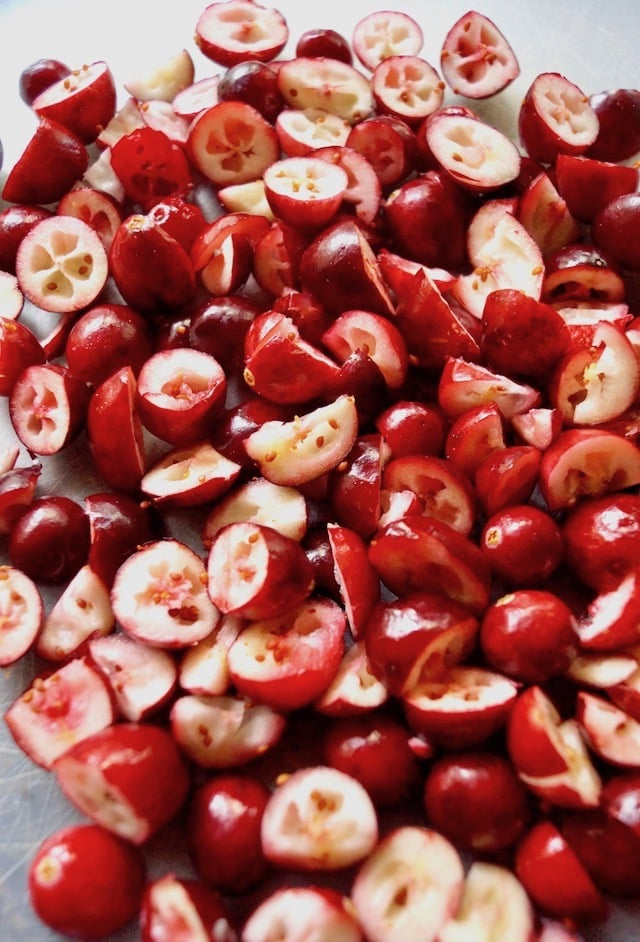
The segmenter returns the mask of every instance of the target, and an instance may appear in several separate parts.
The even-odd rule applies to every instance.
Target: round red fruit
[[[559,597],[548,591],[540,589],[517,589],[494,602],[485,613],[480,626],[480,643],[485,655],[491,666],[515,679],[529,683],[538,683],[565,672],[575,654],[578,642],[574,619],[570,609]]]
[[[328,764],[355,778],[364,786],[374,803],[378,805],[390,806],[406,800],[417,779],[416,757],[409,744],[409,734],[405,726],[387,715],[370,713],[344,718],[336,721],[328,728],[323,738],[323,753]],[[388,774],[391,766],[394,774]]]
[[[67,581],[84,563],[88,555],[90,542],[89,520],[82,506],[70,498],[62,496],[37,498],[22,515],[13,528],[9,543],[9,555],[13,565],[40,582],[55,584]]]
[[[524,504],[509,506],[496,512],[486,522],[481,533],[480,546],[494,574],[507,585],[532,586],[540,584],[552,574],[564,559],[564,542],[560,526],[551,515],[533,505]]]
[[[32,905],[39,918],[51,929],[66,936],[85,939],[99,939],[108,937],[120,930],[138,914],[144,886],[144,864],[135,847],[96,825],[78,825],[61,829],[50,836],[39,847],[29,867],[29,892]]]
[[[186,823],[186,831],[189,853],[198,874],[205,882],[223,892],[235,895],[258,883],[266,874],[269,866],[262,851],[260,835],[262,816],[270,794],[268,787],[259,778],[243,773],[230,772],[216,775],[195,789],[190,802]]]
[[[424,806],[430,823],[459,847],[484,854],[497,852],[514,844],[524,832],[530,818],[532,808],[526,787],[522,783],[508,760],[492,752],[478,749],[450,753],[435,760],[426,777],[424,788]]]

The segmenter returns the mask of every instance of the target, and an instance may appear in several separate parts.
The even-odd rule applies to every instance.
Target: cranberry
[[[340,597],[340,590],[336,579],[335,564],[328,534],[326,524],[318,523],[308,528],[303,541],[303,547],[312,567],[316,587],[336,600]]]
[[[212,440],[215,447],[231,460],[235,461],[245,467],[254,467],[253,460],[248,457],[244,447],[244,441],[266,421],[282,421],[288,414],[283,407],[253,395],[249,394],[235,405],[228,408],[216,423],[212,433]]]
[[[269,122],[273,122],[284,106],[284,102],[278,87],[277,73],[266,64],[258,61],[248,60],[233,65],[222,74],[218,87],[218,97],[220,101],[238,100],[250,105],[254,108]]]
[[[111,160],[113,169],[120,180],[128,197],[145,211],[151,210],[155,204],[163,199],[184,196],[192,186],[191,171],[183,148],[163,132],[145,125],[120,138],[111,148]]]
[[[22,515],[13,528],[9,542],[9,556],[13,564],[38,581],[51,584],[62,583],[75,573],[86,561],[89,550],[89,520],[83,508],[72,499],[62,496],[38,497]]]
[[[424,786],[424,805],[430,823],[461,848],[485,854],[492,854],[513,845],[523,833],[531,816],[531,806],[528,793],[508,760],[490,751],[472,749],[462,752],[454,752],[436,759],[428,772]]]
[[[540,584],[553,573],[564,559],[565,552],[561,528],[551,515],[533,505],[519,504],[506,507],[491,515],[484,525],[480,539],[480,546],[494,573],[507,585],[531,586]]]
[[[632,493],[620,493],[584,499],[569,512],[562,525],[568,561],[575,573],[586,585],[601,592],[614,588],[629,569],[640,562],[640,497]]]
[[[529,683],[541,682],[564,672],[569,666],[577,648],[577,637],[573,616],[567,605],[556,594],[540,589],[517,589],[499,599],[486,610],[480,628],[480,644],[491,666],[514,678]]]
[[[15,273],[18,247],[23,238],[37,223],[51,215],[51,210],[38,206],[17,204],[5,207],[0,213],[0,271]]]
[[[202,210],[197,204],[189,202],[181,197],[176,196],[165,199],[155,204],[149,214],[151,218],[182,245],[186,252],[190,252],[196,240],[207,224],[206,218]]]
[[[553,821],[543,817],[531,826],[518,844],[515,855],[515,872],[535,903],[546,914],[563,920],[580,921],[588,919],[601,920],[606,914],[606,902],[576,853]]]
[[[433,170],[407,181],[391,193],[385,204],[385,216],[397,249],[411,259],[428,266],[459,270],[465,265],[467,248],[466,235],[472,204],[456,183],[452,182],[444,172]],[[447,240],[441,238],[441,231],[447,231]]]
[[[621,195],[612,200],[596,213],[591,226],[591,234],[595,245],[625,267],[634,271],[640,270],[640,194],[634,192]]]
[[[248,328],[260,312],[260,307],[248,298],[239,294],[208,298],[196,310],[191,317],[188,330],[188,342],[191,347],[214,356],[221,364],[226,371],[241,366],[244,356],[244,341]]]
[[[335,721],[327,730],[323,738],[323,753],[328,764],[356,778],[365,788],[376,805],[390,806],[406,800],[417,781],[417,765],[415,756],[409,744],[409,737],[405,726],[387,715],[370,714],[348,717]],[[391,766],[394,774],[388,774]]]
[[[271,791],[261,780],[248,774],[230,772],[217,774],[195,789],[191,799],[186,822],[186,832],[189,851],[198,875],[207,883],[225,893],[238,894],[259,882],[267,873],[268,865],[261,848],[260,832],[262,816]]]
[[[65,353],[71,371],[78,378],[96,387],[123,366],[130,366],[136,375],[153,351],[154,347],[148,321],[132,308],[122,303],[97,304],[83,313],[73,326],[67,339]]]
[[[621,897],[635,897],[640,891],[640,840],[635,832],[621,821],[600,808],[589,808],[569,815],[563,823],[562,830],[565,838],[579,858],[595,884],[602,892]]]
[[[310,29],[301,34],[296,45],[296,55],[308,57],[324,57],[335,58],[348,64],[352,63],[352,52],[348,40],[335,30],[328,28],[320,28],[316,29]]]
[[[590,104],[598,117],[599,129],[596,139],[587,152],[587,156],[595,159],[617,163],[633,157],[640,149],[640,92],[636,89],[611,89],[591,95]]]
[[[443,412],[437,404],[412,400],[401,400],[393,403],[376,417],[376,427],[391,450],[393,457],[422,454],[437,455],[441,454],[444,445],[447,423]]]
[[[53,58],[40,58],[23,69],[19,78],[19,94],[23,101],[31,106],[39,94],[61,79],[65,78],[71,74],[71,70],[65,63]]]
[[[137,915],[144,891],[144,865],[138,849],[95,824],[72,826],[59,830],[43,841],[32,860],[29,871],[29,891],[32,904],[38,916],[49,928],[66,936],[87,939],[103,939],[119,931]]]

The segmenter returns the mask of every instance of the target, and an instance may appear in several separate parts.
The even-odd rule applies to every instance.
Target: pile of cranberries
[[[35,914],[52,930],[70,938],[102,939],[137,925],[142,942],[574,942],[606,923],[614,901],[640,899],[640,325],[635,307],[640,259],[640,90],[616,89],[589,95],[559,71],[537,74],[519,106],[517,142],[479,116],[475,105],[505,90],[520,74],[517,56],[497,24],[472,10],[450,26],[436,64],[423,59],[423,30],[409,14],[384,9],[361,18],[348,38],[325,27],[291,37],[283,14],[251,0],[215,0],[193,24],[194,44],[212,69],[199,77],[189,48],[120,87],[105,60],[79,66],[41,58],[22,71],[19,92],[38,120],[32,138],[4,176],[0,222],[0,387],[14,441],[0,456],[0,666],[8,669],[28,654],[38,673],[3,716],[15,744],[52,779],[85,821],[51,833],[30,862],[27,888]],[[45,492],[43,470],[69,448],[82,455],[99,487],[79,497]],[[153,847],[169,834],[190,865],[150,874]]]

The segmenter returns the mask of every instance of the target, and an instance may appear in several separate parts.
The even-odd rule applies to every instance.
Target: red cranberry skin
[[[145,877],[144,863],[137,848],[97,825],[88,824],[67,827],[58,831],[43,841],[31,862],[28,881],[31,903],[40,920],[53,930],[69,937],[87,940],[109,938],[137,916],[142,899]]]
[[[405,726],[388,716],[370,714],[346,717],[333,722],[324,735],[322,747],[325,760],[330,765],[358,780],[368,792],[375,805],[390,806],[407,799],[418,780],[418,772],[416,758],[409,744],[409,736]]]
[[[47,584],[59,584],[71,578],[85,563],[89,554],[90,537],[89,520],[82,506],[73,500],[64,496],[36,498],[21,516],[14,526],[9,540],[8,553],[12,564],[37,581]]]
[[[246,469],[255,469],[255,463],[248,456],[244,447],[244,440],[265,422],[274,420],[279,421],[289,421],[290,414],[281,406],[251,394],[227,410],[216,423],[211,436],[212,444],[226,457],[236,462]]]
[[[300,35],[296,45],[296,56],[311,57],[324,57],[336,59],[351,65],[353,58],[352,51],[348,40],[335,30],[328,28],[309,29]]]
[[[566,671],[575,655],[578,643],[574,618],[571,611],[564,601],[551,592],[540,589],[517,589],[499,599],[486,610],[480,625],[480,645],[490,665],[514,679],[531,684],[541,683]]]
[[[609,162],[618,163],[634,156],[640,149],[640,91],[636,89],[614,89],[600,92],[590,96],[590,104],[599,119],[599,131],[595,141],[585,155],[591,158]]]
[[[24,323],[0,315],[0,396],[10,396],[14,385],[25,369],[33,365],[43,365],[47,359],[45,351],[36,335]]]
[[[148,321],[126,304],[100,304],[85,312],[72,327],[66,342],[65,353],[69,367],[76,377],[93,386],[99,385],[122,367],[130,366],[136,375],[144,363],[154,351],[154,344]]]
[[[197,873],[204,882],[222,892],[235,895],[259,883],[268,872],[269,865],[262,851],[260,833],[263,813],[271,791],[260,779],[246,774],[233,772],[216,775],[194,790],[187,813],[186,830],[188,850]]]
[[[332,324],[332,319],[312,295],[301,291],[291,289],[285,291],[273,301],[272,310],[283,314],[291,318],[303,338],[317,347],[322,348],[322,337]]]
[[[437,404],[405,400],[393,403],[375,418],[375,425],[389,447],[393,457],[424,454],[429,455],[442,455],[448,426],[444,413]]]
[[[90,534],[90,546],[87,560],[92,569],[102,580],[108,588],[112,585],[117,570],[124,560],[142,544],[159,537],[161,529],[160,521],[156,517],[154,509],[137,501],[129,495],[105,492],[87,495],[85,499],[85,509],[89,520]]]
[[[550,819],[542,817],[535,821],[523,836],[515,849],[514,860],[515,872],[534,902],[545,915],[568,921],[601,920],[606,918],[608,908],[603,895],[594,883],[585,867],[556,824]]]
[[[462,849],[485,854],[494,854],[514,845],[524,832],[531,817],[532,809],[526,787],[522,784],[509,761],[494,752],[470,749],[446,754],[436,759],[431,766],[425,779],[423,798],[427,818],[433,826]]]
[[[428,171],[423,174],[403,184],[388,197],[385,204],[385,217],[397,251],[414,261],[432,267],[439,267],[456,272],[463,267],[467,259],[466,237],[472,204],[455,183],[450,182],[442,171]],[[447,232],[446,241],[440,237],[443,231]]]
[[[640,839],[632,829],[600,808],[590,808],[567,816],[562,825],[562,833],[601,892],[619,897],[635,898],[640,891]]]
[[[640,496],[630,493],[621,493],[591,498],[582,501],[568,513],[562,525],[568,563],[578,578],[587,586],[599,592],[612,589],[629,570],[640,563]]]
[[[217,89],[219,102],[233,100],[241,101],[254,107],[268,122],[273,123],[284,106],[284,101],[278,88],[277,73],[266,64],[258,61],[248,60],[234,64],[222,74]]]
[[[484,362],[492,369],[500,373],[540,382],[548,379],[559,360],[569,349],[570,333],[560,314],[551,306],[512,288],[502,288],[491,293],[487,298],[482,314],[480,348]]]
[[[628,826],[640,839],[640,772],[635,769],[619,772],[607,780],[603,787],[601,799],[601,804],[609,816]]]
[[[640,271],[640,194],[634,192],[623,194],[613,199],[598,211],[591,222],[591,235],[595,245],[625,268],[635,272]]]
[[[0,270],[15,274],[17,253],[20,243],[36,223],[52,215],[52,211],[40,206],[24,204],[14,204],[7,207],[0,212]]]
[[[480,538],[480,547],[495,575],[505,584],[529,587],[541,584],[558,568],[565,556],[564,542],[560,526],[549,514],[533,505],[511,505],[491,515],[485,523]]]
[[[65,63],[53,58],[40,58],[23,69],[19,77],[19,93],[21,98],[27,105],[31,106],[39,94],[61,79],[71,75],[71,70]]]
[[[249,328],[261,310],[259,306],[249,299],[240,295],[229,295],[224,297],[212,297],[203,302],[195,311],[191,317],[187,333],[189,346],[215,357],[226,372],[241,368],[244,357],[244,341]]]
[[[336,578],[335,563],[326,525],[319,522],[308,528],[303,539],[302,546],[312,567],[315,585],[317,589],[328,595],[335,600],[340,600],[340,589]]]

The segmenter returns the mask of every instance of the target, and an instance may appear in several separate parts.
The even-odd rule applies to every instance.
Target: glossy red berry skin
[[[500,598],[486,609],[480,628],[480,644],[485,656],[492,667],[516,680],[528,683],[539,683],[561,674],[568,668],[577,650],[578,642],[574,618],[567,604],[557,594],[541,589],[517,589]]]
[[[356,778],[364,786],[376,805],[390,806],[406,800],[418,778],[416,758],[409,744],[409,737],[405,727],[390,717],[381,714],[351,716],[335,722],[327,729],[323,739],[323,753],[328,764]],[[393,775],[388,773],[393,767]]]
[[[19,519],[12,531],[9,543],[9,556],[13,564],[38,581],[50,584],[59,584],[72,576],[86,561],[90,543],[90,532],[88,518],[82,506],[68,497],[38,497]]]
[[[319,28],[305,31],[299,38],[296,47],[296,55],[308,57],[329,57],[351,64],[353,58],[351,48],[347,39],[335,30],[327,28]]]
[[[453,752],[436,759],[427,774],[424,787],[424,806],[429,822],[462,849],[471,850],[484,855],[497,853],[513,845],[523,833],[529,821],[532,809],[526,788],[521,783],[508,760],[487,750],[471,749],[463,752]]]
[[[186,821],[186,830],[188,849],[197,872],[202,880],[220,891],[235,895],[260,882],[269,869],[262,851],[260,833],[262,817],[271,790],[259,779],[244,773],[229,772],[216,775],[197,788],[192,795]]]
[[[484,525],[480,539],[480,547],[495,575],[507,585],[530,586],[539,585],[553,573],[564,559],[564,542],[560,527],[551,515],[533,505],[519,504],[506,507],[491,515]]]
[[[64,63],[56,59],[43,57],[35,61],[23,69],[19,78],[19,95],[27,105],[32,105],[39,94],[56,82],[70,75],[71,69]]]
[[[141,855],[135,847],[97,825],[72,825],[54,833],[40,845],[30,865],[28,883],[31,902],[39,918],[51,929],[69,937],[88,940],[108,938],[128,924],[138,913],[144,888],[145,870]]]

